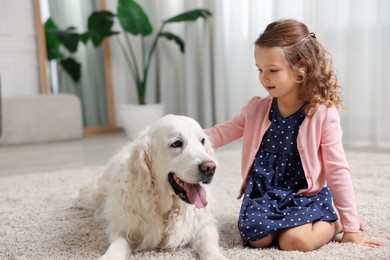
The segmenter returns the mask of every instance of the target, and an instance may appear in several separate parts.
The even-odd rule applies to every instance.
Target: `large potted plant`
[[[163,115],[164,113],[162,104],[155,104],[147,105],[146,99],[148,75],[151,62],[153,56],[160,38],[171,40],[179,46],[181,52],[184,53],[185,49],[185,45],[182,39],[178,36],[165,30],[165,26],[172,23],[196,21],[199,18],[208,18],[212,14],[206,9],[196,9],[182,13],[162,21],[157,32],[153,34],[153,28],[146,14],[141,6],[133,0],[118,0],[117,15],[105,10],[95,12],[91,14],[88,20],[88,32],[87,38],[90,38],[96,46],[100,44],[104,38],[113,36],[116,37],[119,33],[112,30],[113,20],[117,18],[125,36],[123,43],[118,39],[120,48],[125,58],[134,82],[133,83],[136,88],[138,103],[137,105],[129,105],[123,106],[121,113],[123,126],[129,138],[133,139],[138,132],[144,127]],[[132,38],[128,36],[138,36],[141,47],[141,58],[137,59],[132,42],[136,37]],[[145,37],[153,37],[151,45],[149,49],[145,43]],[[153,113],[148,115],[142,114],[145,110]]]

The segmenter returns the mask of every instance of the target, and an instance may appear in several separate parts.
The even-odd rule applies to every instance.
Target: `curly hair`
[[[254,44],[259,47],[279,47],[282,49],[284,56],[289,63],[292,69],[298,69],[299,75],[297,82],[301,83],[300,96],[305,102],[304,112],[308,116],[312,116],[320,104],[324,104],[328,107],[334,106],[338,109],[344,109],[339,86],[337,84],[337,76],[335,71],[333,62],[330,55],[316,38],[315,33],[310,33],[306,25],[294,19],[285,19],[273,22],[268,25],[265,30],[258,38]]]

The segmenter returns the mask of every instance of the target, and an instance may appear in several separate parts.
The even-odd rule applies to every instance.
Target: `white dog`
[[[91,186],[83,187],[75,204],[76,207],[96,210],[106,221],[108,225],[107,230],[111,244],[101,259],[125,259],[132,252],[151,249],[163,249],[176,248],[188,245],[199,255],[200,259],[226,259],[221,252],[218,243],[219,239],[216,220],[211,205],[207,207],[208,201],[204,184],[211,183],[216,167],[216,163],[213,150],[201,128],[195,120],[184,116],[167,115],[157,121],[140,135],[137,140],[125,147],[112,159],[103,175]]]

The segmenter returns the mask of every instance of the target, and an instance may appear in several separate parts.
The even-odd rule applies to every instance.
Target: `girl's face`
[[[290,64],[288,62],[284,57],[282,49],[278,47],[263,47],[255,46],[254,56],[256,64],[259,71],[259,79],[261,83],[269,94],[271,97],[287,100],[291,98],[297,99],[299,95],[299,85],[296,81],[298,77],[298,71],[291,68]]]

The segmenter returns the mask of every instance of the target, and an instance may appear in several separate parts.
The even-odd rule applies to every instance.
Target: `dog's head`
[[[167,115],[161,118],[148,128],[136,142],[142,143],[141,148],[138,154],[143,156],[143,159],[154,180],[154,185],[160,185],[171,194],[175,194],[181,199],[186,202],[194,205],[198,208],[204,208],[207,204],[206,192],[203,184],[207,184],[211,182],[217,166],[214,152],[207,137],[198,123],[189,117],[173,115]]]

